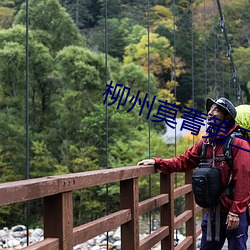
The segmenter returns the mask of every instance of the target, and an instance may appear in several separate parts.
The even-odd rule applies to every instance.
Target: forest
[[[0,183],[31,178],[134,165],[142,159],[157,156],[167,158],[180,154],[202,136],[177,138],[179,143],[171,144],[161,139],[166,130],[164,121],[152,122],[147,112],[149,105],[143,109],[138,105],[133,106],[127,99],[118,107],[118,101],[113,97],[113,105],[110,94],[104,104],[106,86],[112,81],[135,97],[140,90],[140,97],[149,97],[149,103],[154,97],[158,100],[204,112],[206,97],[227,97],[236,105],[250,102],[250,59],[250,2],[246,0],[220,0],[224,19],[220,18],[216,0],[151,0],[146,1],[136,0],[2,0],[0,5]],[[74,192],[74,212],[75,226],[96,218],[107,212],[107,186],[84,190]],[[0,207],[0,227],[15,225],[25,220],[25,203],[19,205]],[[157,177],[149,181],[146,177],[140,180],[140,199],[145,199],[149,194],[158,192],[159,184]],[[42,200],[30,202],[30,225],[42,225]],[[108,187],[108,211],[115,211],[119,206],[118,184],[114,183]],[[224,20],[230,48],[228,48],[222,29],[222,21]],[[160,102],[155,101],[151,115],[156,114]],[[235,75],[228,54],[232,56],[237,75]],[[183,179],[176,176],[176,185],[180,185]],[[177,116],[181,118],[181,110]]]

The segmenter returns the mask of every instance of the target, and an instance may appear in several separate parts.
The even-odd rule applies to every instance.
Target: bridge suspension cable
[[[148,42],[148,73],[147,79],[148,87],[148,92],[149,104],[150,102],[151,95],[150,86],[150,12],[151,14],[150,7],[150,0],[148,0],[147,3],[147,13],[148,11],[147,18],[147,30],[148,38],[147,36]],[[148,120],[148,158],[151,158],[151,132],[150,134],[151,128],[151,122],[149,118]],[[148,187],[149,197],[151,197],[152,190],[151,189],[152,185],[151,180],[151,175],[149,175],[148,178]],[[149,231],[151,234],[152,228],[152,213],[150,210],[149,215]]]
[[[203,25],[204,31],[203,29],[204,43],[204,93],[206,98],[207,96],[207,52],[206,35],[206,0],[204,0],[203,12],[204,14],[203,13],[204,16]]]
[[[226,42],[227,50],[227,54],[226,54],[230,61],[230,65],[232,72],[232,76],[234,84],[234,87],[237,83],[236,95],[237,94],[238,103],[241,104],[242,102],[241,92],[241,88],[239,80],[237,78],[237,73],[234,62],[232,52],[231,45],[230,45],[228,37],[227,32],[224,15],[223,16],[220,0],[216,0],[219,12],[220,18],[220,28],[224,35],[225,40]],[[235,92],[235,87],[234,90]]]
[[[26,73],[25,79],[26,77],[26,112],[26,118],[25,122],[26,126],[26,168],[25,179],[29,179],[29,163],[30,165],[29,158],[29,110],[29,0],[26,0],[26,38],[25,55],[26,65],[25,69]],[[26,202],[25,205],[26,226],[27,234],[26,232],[27,245],[29,245],[29,220],[30,202]]]
[[[104,36],[105,50],[105,85],[106,85],[109,79],[108,68],[108,21],[108,0],[105,0],[105,17],[104,28],[105,32]],[[110,168],[109,167],[109,150],[109,135],[108,131],[109,126],[108,113],[108,102],[106,102],[106,144],[106,169]],[[106,185],[106,215],[108,215],[109,211],[109,187],[107,183]],[[108,240],[107,241],[107,245],[106,246],[108,250],[108,244],[109,244]],[[106,234],[107,239],[108,239],[108,232]]]
[[[173,60],[174,67],[173,68],[173,77],[174,87],[174,99],[175,103],[177,101],[176,96],[177,96],[176,71],[176,2],[177,1],[173,0],[172,4],[173,6],[173,45],[174,49]],[[176,158],[177,152],[177,136],[176,125],[175,127],[175,132],[174,149],[174,155]],[[175,237],[174,242],[175,240],[175,245],[178,245],[179,241],[178,235],[178,231],[176,228],[175,233]],[[179,174],[175,173],[175,187],[177,187],[178,179],[178,175]]]

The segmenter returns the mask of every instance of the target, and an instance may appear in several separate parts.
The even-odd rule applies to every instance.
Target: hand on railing
[[[146,159],[144,160],[143,160],[137,163],[137,165],[155,165],[155,160],[153,159]]]

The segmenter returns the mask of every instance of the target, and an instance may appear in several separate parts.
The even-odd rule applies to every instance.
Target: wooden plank
[[[200,225],[199,225],[196,230],[196,237],[200,236],[202,232],[202,229]]]
[[[188,210],[184,212],[174,219],[174,229],[177,229],[178,228],[186,222],[192,217],[192,211],[190,210]]]
[[[74,246],[76,245],[84,242],[95,237],[96,236],[113,229],[129,221],[131,221],[131,213],[130,209],[124,209],[119,211],[103,217],[93,221],[77,227],[73,229],[73,240]]]
[[[136,179],[133,179],[121,181],[120,186],[120,203],[121,209],[130,209],[132,218],[131,221],[130,221],[126,223],[121,226],[121,249],[138,250],[139,250],[139,195],[138,178],[134,178]]]
[[[16,203],[44,197],[45,196],[53,195],[57,193],[58,193],[58,179],[53,177],[45,177],[43,178],[37,178],[26,180],[25,180],[3,183],[0,184],[0,206]]]
[[[193,243],[193,237],[191,236],[189,236],[187,237],[175,247],[175,250],[177,250],[188,249]]]
[[[160,216],[161,226],[168,226],[169,228],[169,232],[168,236],[161,241],[161,250],[173,250],[174,248],[174,197],[174,181],[173,174],[167,175],[166,175],[162,173],[160,175],[160,193],[163,194],[169,194],[169,203],[162,205],[160,211]]]
[[[196,238],[196,211],[195,213],[196,204],[194,198],[193,192],[192,192],[185,195],[185,210],[190,210],[192,214],[190,219],[186,222],[186,236],[193,236],[195,240]],[[187,183],[191,184],[192,178],[193,173],[191,171],[185,173],[185,183]],[[193,241],[191,245],[188,248],[188,250],[196,250],[196,241]]]
[[[45,197],[44,200],[44,238],[59,238],[60,249],[67,250],[73,250],[73,217],[72,196],[72,192],[65,192],[67,193],[58,194],[53,196]]]
[[[169,198],[168,194],[161,194],[146,200],[139,203],[139,215],[142,215],[152,210],[165,204],[169,202]]]
[[[59,250],[59,239],[53,238],[46,238],[48,239],[44,239],[43,241],[32,244],[26,247],[22,248],[24,250]]]
[[[195,213],[197,213],[203,210],[204,209],[196,204],[195,209]]]
[[[118,182],[124,180],[140,177],[138,176],[147,176],[153,174],[157,172],[154,166],[150,165],[144,166],[131,166],[111,169],[103,170],[90,171],[86,172],[72,174],[62,175],[57,177],[60,178],[59,183],[60,192],[62,192],[79,189],[91,187],[114,182]]]
[[[140,241],[140,250],[146,250],[150,249],[156,244],[160,241],[165,238],[169,235],[169,227],[167,226],[163,226],[165,227],[161,227],[151,234]]]
[[[183,195],[187,194],[188,193],[192,192],[192,186],[191,184],[187,184],[182,186],[181,186],[177,188],[175,188],[174,193],[174,199],[176,199]]]

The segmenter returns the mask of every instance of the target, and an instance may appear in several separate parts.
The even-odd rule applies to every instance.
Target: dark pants
[[[215,223],[214,219],[215,219],[213,215],[211,216],[212,232],[212,241],[210,242],[206,241],[207,229],[207,216],[208,218],[207,212],[205,215],[202,221],[201,225],[202,229],[202,233],[201,246],[200,250],[221,250],[225,242],[226,237],[228,241],[228,249],[231,250],[247,250],[246,241],[247,243],[248,235],[248,225],[247,212],[246,212],[241,215],[240,220],[239,226],[236,229],[232,230],[227,230],[226,220],[227,216],[227,213],[221,213],[220,224],[220,240],[219,242],[215,241]]]

